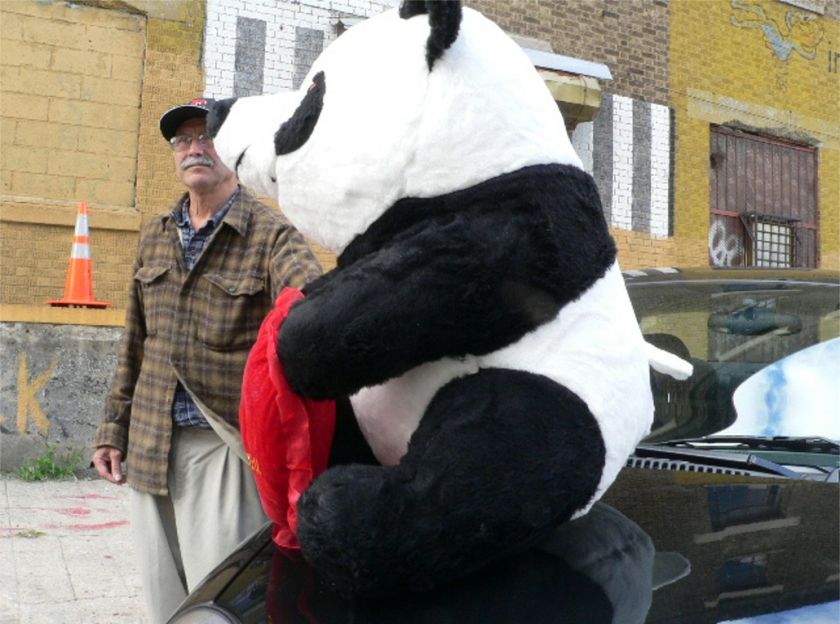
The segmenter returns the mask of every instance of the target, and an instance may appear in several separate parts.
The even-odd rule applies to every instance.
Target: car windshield
[[[689,380],[679,381],[653,371],[651,379],[655,405],[655,420],[646,443],[718,435],[763,436],[801,436],[840,439],[840,420],[829,415],[837,398],[836,381],[840,376],[840,291],[837,282],[771,278],[761,279],[748,277],[691,279],[676,275],[672,280],[631,280],[627,287],[646,340],[691,362],[695,370]]]

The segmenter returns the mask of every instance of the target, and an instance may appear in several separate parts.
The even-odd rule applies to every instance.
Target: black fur
[[[213,102],[207,115],[206,124],[207,133],[213,138],[217,135],[219,130],[226,119],[231,108],[238,98],[235,97],[222,100],[217,100]]]
[[[428,67],[431,72],[435,60],[441,57],[457,38],[462,16],[461,3],[450,1],[433,1],[428,3],[431,27],[431,32],[427,42],[426,58]]]
[[[305,556],[339,592],[357,595],[378,595],[406,589],[422,591],[462,576],[500,558],[520,552],[546,538],[553,529],[592,498],[604,467],[605,451],[597,423],[584,402],[566,388],[542,376],[513,370],[489,369],[449,382],[434,397],[410,442],[408,452],[397,467],[347,466],[327,470],[304,494],[298,506],[299,518],[298,536]]]
[[[594,182],[589,175],[569,165],[540,165],[503,175],[471,188],[433,198],[400,200],[345,249],[336,269],[306,287],[307,297],[292,309],[282,328],[278,350],[292,388],[311,398],[337,398],[397,376],[422,363],[469,354],[486,354],[512,343],[541,324],[553,318],[561,307],[577,298],[612,266],[617,252],[603,216]]]
[[[291,117],[281,125],[275,134],[275,152],[277,156],[291,153],[304,145],[312,133],[319,118],[323,105],[323,100],[326,90],[324,72],[317,72],[305,96]]]
[[[403,19],[409,19],[417,15],[423,15],[428,13],[427,4],[425,0],[404,0],[399,7],[399,16]]]
[[[399,14],[401,18],[406,19],[428,13],[431,29],[427,42],[426,58],[429,71],[433,68],[434,62],[441,57],[457,38],[462,17],[461,2],[456,0],[432,0],[424,2],[416,0],[405,0],[400,7]]]

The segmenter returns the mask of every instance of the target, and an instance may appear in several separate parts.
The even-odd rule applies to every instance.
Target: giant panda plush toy
[[[299,92],[218,101],[208,121],[218,154],[247,187],[277,199],[285,214],[306,236],[337,253],[337,267],[305,289],[306,298],[293,307],[280,332],[277,352],[291,387],[302,396],[318,399],[350,396],[358,424],[381,465],[348,465],[329,469],[314,481],[298,503],[298,536],[304,555],[328,582],[350,594],[382,594],[401,589],[422,590],[539,543],[563,522],[585,513],[604,493],[652,422],[649,364],[652,352],[641,336],[622,278],[595,185],[572,148],[559,109],[523,51],[492,22],[455,2],[409,2],[347,30],[319,56]]]

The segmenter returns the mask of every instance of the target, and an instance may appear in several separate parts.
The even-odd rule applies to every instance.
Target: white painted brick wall
[[[207,19],[204,44],[205,96],[217,98],[228,97],[234,93],[234,65],[236,46],[236,31],[237,17],[246,17],[266,21],[266,45],[263,81],[263,93],[270,93],[293,87],[295,34],[295,27],[300,26],[324,31],[324,47],[336,38],[334,24],[338,17],[370,17],[391,8],[396,4],[396,0],[302,0],[298,2],[289,0],[207,0]]]
[[[594,122],[582,122],[577,125],[572,134],[572,145],[582,162],[585,171],[591,174],[593,173],[593,140]]]
[[[614,95],[613,100],[613,172],[612,191],[611,224],[615,227],[628,230],[632,229],[633,157],[633,99],[624,96]]]
[[[670,112],[667,106],[651,104],[651,205],[650,226],[651,234],[658,236],[667,236],[669,229],[670,169]]]

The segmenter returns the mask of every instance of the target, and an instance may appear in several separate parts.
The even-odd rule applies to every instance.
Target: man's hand
[[[109,446],[97,447],[92,459],[94,465],[100,477],[121,486],[125,479],[122,469],[123,452],[115,447]]]

